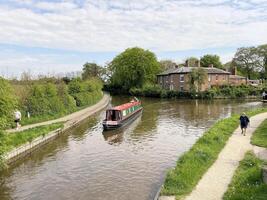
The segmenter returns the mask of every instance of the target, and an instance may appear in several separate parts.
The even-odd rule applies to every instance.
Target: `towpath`
[[[59,122],[67,122],[64,124],[64,128],[67,128],[77,123],[95,113],[101,110],[107,106],[110,100],[110,96],[108,94],[104,94],[101,100],[97,103],[93,105],[81,110],[65,116],[60,118],[43,122],[23,126],[17,130],[15,129],[10,129],[6,131],[9,133],[17,132],[21,131],[36,127],[40,126],[47,125]]]
[[[246,136],[241,135],[240,127],[235,130],[233,134],[229,139],[225,146],[214,163],[203,176],[195,188],[184,200],[218,200],[222,199],[223,195],[226,191],[230,183],[235,171],[239,165],[239,161],[243,159],[246,152],[250,150],[254,150],[257,155],[263,157],[261,158],[267,157],[266,149],[262,148],[256,147],[250,144],[250,141],[252,134],[256,129],[267,117],[267,113],[261,113],[250,118],[250,124],[247,130]],[[175,196],[167,197],[163,196],[158,199],[161,200],[175,200]]]

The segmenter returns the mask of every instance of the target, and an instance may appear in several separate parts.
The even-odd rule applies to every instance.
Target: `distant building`
[[[232,85],[238,85],[247,84],[248,82],[247,78],[242,76],[237,75],[237,68],[235,67],[234,66],[231,70],[231,75],[229,77],[229,84]]]
[[[186,62],[184,67],[179,67],[177,66],[174,68],[167,70],[162,73],[157,75],[157,83],[163,88],[168,90],[183,91],[188,91],[190,90],[189,77],[190,72],[194,69],[196,69],[200,67],[198,63],[197,67],[189,67],[187,62]],[[212,64],[211,66],[207,68],[202,68],[206,71],[207,75],[207,78],[202,86],[201,85],[200,91],[204,91],[214,86],[226,85],[229,84],[229,80],[230,72],[225,71],[217,68],[214,68]]]

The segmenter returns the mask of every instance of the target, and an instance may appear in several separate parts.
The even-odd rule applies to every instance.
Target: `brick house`
[[[163,73],[157,75],[157,82],[163,89],[179,91],[188,91],[190,90],[189,77],[190,72],[194,69],[199,67],[177,67],[176,65],[176,67],[163,72]],[[207,72],[207,77],[203,85],[201,86],[200,91],[204,91],[208,89],[212,86],[217,86],[229,84],[229,80],[230,72],[225,71],[217,68],[214,68],[211,64],[211,67],[206,68],[202,68]]]
[[[231,75],[229,77],[229,84],[232,85],[238,85],[247,84],[248,82],[247,78],[242,76],[237,75],[237,69],[238,68],[234,67],[229,71],[231,71]]]

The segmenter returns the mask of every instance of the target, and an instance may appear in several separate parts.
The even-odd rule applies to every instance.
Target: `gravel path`
[[[96,104],[79,111],[73,113],[63,117],[53,120],[43,122],[29,125],[23,126],[17,130],[15,129],[11,129],[6,131],[9,133],[17,132],[21,131],[36,127],[38,126],[47,125],[59,122],[67,122],[64,124],[64,128],[67,128],[79,122],[93,114],[101,110],[107,106],[110,100],[110,96],[108,94],[104,94],[103,98],[97,103]]]

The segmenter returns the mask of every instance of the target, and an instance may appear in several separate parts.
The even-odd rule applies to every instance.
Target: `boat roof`
[[[140,101],[135,101],[127,103],[111,108],[110,110],[121,110],[119,111],[127,109],[133,106],[141,104],[140,103]]]

